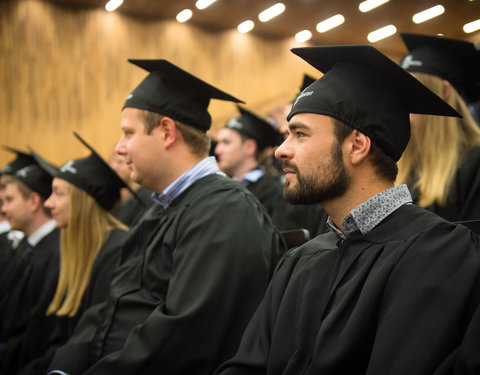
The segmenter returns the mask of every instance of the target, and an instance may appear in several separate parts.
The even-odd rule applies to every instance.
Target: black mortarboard
[[[410,72],[417,72],[433,75],[448,81],[454,86],[466,102],[470,103],[480,99],[480,58],[475,48],[474,44],[463,40],[451,39],[440,36],[435,36],[407,33],[400,33],[401,36],[409,52],[409,54],[403,58],[400,64],[403,68]]]
[[[46,199],[50,196],[52,189],[52,176],[45,171],[45,170],[35,163],[24,167],[18,170],[14,175],[15,178],[24,184],[33,191],[37,192],[41,196]]]
[[[296,94],[292,100],[292,102],[294,102],[300,93],[307,87],[314,82],[315,82],[315,78],[307,74],[304,74],[302,84]]]
[[[146,110],[167,116],[205,132],[211,127],[211,117],[207,109],[211,98],[242,103],[242,101],[214,87],[165,60],[131,60],[127,60],[151,73],[128,95],[123,108],[129,107]]]
[[[72,160],[65,163],[60,168],[56,168],[42,158],[36,152],[32,150],[32,155],[42,168],[53,177],[61,178],[83,190],[95,199],[102,207],[108,211],[112,209],[120,197],[120,188],[130,188],[90,145],[76,133],[73,134],[92,152],[89,156],[82,158]]]
[[[239,106],[237,106],[240,112],[240,117],[233,118],[227,122],[225,127],[231,129],[235,130],[249,139],[253,139],[257,142],[257,146],[260,151],[269,146],[273,147],[279,145],[282,141],[281,135],[270,123],[253,113]]]
[[[429,114],[461,117],[456,111],[402,68],[371,46],[365,45],[356,46],[334,46],[295,48],[291,51],[325,74],[306,88],[297,98],[287,118],[289,121],[296,113],[317,113],[335,118],[366,134],[387,154],[397,161],[403,152],[410,138],[410,130],[409,113]]]
[[[14,175],[17,171],[28,165],[35,164],[35,161],[31,155],[21,151],[4,145],[5,146],[1,146],[6,150],[16,154],[16,158],[12,161],[8,163],[4,166],[0,172],[0,174]]]

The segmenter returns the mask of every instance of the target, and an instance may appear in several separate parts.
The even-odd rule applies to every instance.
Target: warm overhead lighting
[[[312,38],[312,33],[308,30],[304,30],[299,32],[295,35],[295,40],[298,42],[304,42]]]
[[[282,3],[278,3],[261,12],[258,16],[259,20],[262,22],[266,22],[270,20],[284,12],[286,6]]]
[[[344,18],[341,14],[338,14],[325,20],[317,24],[316,29],[319,33],[323,33],[344,23],[345,19]]]
[[[480,29],[480,18],[479,20],[473,21],[464,25],[463,28],[464,32],[467,33],[471,33]]]
[[[193,12],[189,9],[184,9],[184,10],[178,13],[176,17],[177,21],[181,23],[185,22],[191,18],[193,14]]]
[[[195,4],[196,8],[201,10],[206,8],[216,1],[217,0],[198,0]]]
[[[359,10],[362,12],[367,12],[389,1],[390,0],[366,0],[359,4]]]
[[[397,29],[394,25],[389,25],[369,33],[367,37],[368,41],[372,43],[376,42],[380,40],[390,36],[396,33]]]
[[[114,11],[115,10],[120,6],[122,5],[123,1],[124,0],[109,0],[105,6],[105,9],[110,12]]]
[[[240,24],[239,24],[237,28],[240,33],[246,33],[250,31],[254,28],[254,22],[250,20],[247,20]]]
[[[413,22],[417,24],[424,22],[430,19],[438,16],[444,13],[445,9],[442,5],[437,5],[433,7],[423,11],[416,14],[412,17]]]

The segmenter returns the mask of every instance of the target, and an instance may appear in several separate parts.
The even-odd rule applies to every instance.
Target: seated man
[[[116,148],[117,153],[125,156],[133,180],[154,193],[155,204],[147,211],[129,235],[123,247],[122,261],[114,277],[106,302],[86,311],[81,318],[71,339],[58,350],[50,366],[52,373],[87,374],[211,374],[219,364],[233,355],[246,325],[264,294],[280,252],[284,251],[284,245],[268,214],[255,197],[239,184],[220,173],[214,157],[208,157],[211,142],[206,133],[212,123],[207,108],[211,98],[233,101],[238,100],[164,60],[134,60],[131,62],[151,72],[127,98],[123,109],[121,126],[123,134]]]
[[[246,330],[237,354],[215,372],[222,375],[257,374],[346,374],[431,375],[458,347],[472,314],[472,309],[480,300],[480,238],[466,227],[449,223],[435,214],[411,204],[411,197],[405,185],[394,187],[396,164],[409,140],[409,113],[456,116],[454,110],[410,75],[371,46],[331,46],[293,49],[295,53],[326,74],[300,93],[289,115],[289,136],[276,152],[286,174],[285,197],[293,203],[320,203],[330,216],[328,221],[332,230],[287,253],[280,262],[264,298]]]
[[[267,210],[275,225],[282,231],[300,228],[307,229],[312,237],[325,231],[326,216],[320,205],[291,205],[283,197],[283,185],[279,178],[268,170],[268,164],[273,148],[277,147],[283,140],[280,133],[269,123],[264,119],[242,107],[238,107],[240,112],[240,117],[230,119],[218,135],[218,143],[215,150],[220,168],[233,178],[241,183],[252,192]]]

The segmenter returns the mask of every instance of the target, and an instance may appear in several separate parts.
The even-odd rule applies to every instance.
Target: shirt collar
[[[265,173],[265,168],[261,166],[252,170],[251,170],[244,175],[241,181],[242,186],[246,186],[250,183],[254,183],[258,181]]]
[[[412,198],[406,185],[399,185],[386,190],[374,196],[354,209],[343,219],[342,224],[345,234],[340,231],[328,217],[327,221],[327,225],[344,239],[355,231],[359,230],[362,234],[366,234],[374,228],[389,215],[405,204],[412,203]]]
[[[0,234],[10,231],[11,228],[9,222],[6,220],[4,220],[0,222]]]
[[[161,194],[156,193],[152,193],[152,198],[156,203],[161,205],[166,210],[172,202],[176,198],[185,190],[196,181],[208,175],[215,174],[225,175],[220,170],[217,164],[215,157],[211,156],[202,160],[184,173],[167,187]]]
[[[28,243],[33,247],[34,247],[46,236],[50,233],[56,228],[56,223],[54,219],[50,220],[35,231],[32,235],[27,238]]]

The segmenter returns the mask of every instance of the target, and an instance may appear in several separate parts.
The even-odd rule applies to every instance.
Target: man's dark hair
[[[382,177],[391,181],[395,181],[396,177],[398,173],[398,168],[396,162],[389,156],[379,147],[372,141],[371,146],[369,153],[370,159],[375,167],[378,174]],[[351,134],[354,129],[350,126],[337,119],[333,119],[334,125],[334,134],[339,145],[341,145],[347,136]]]

